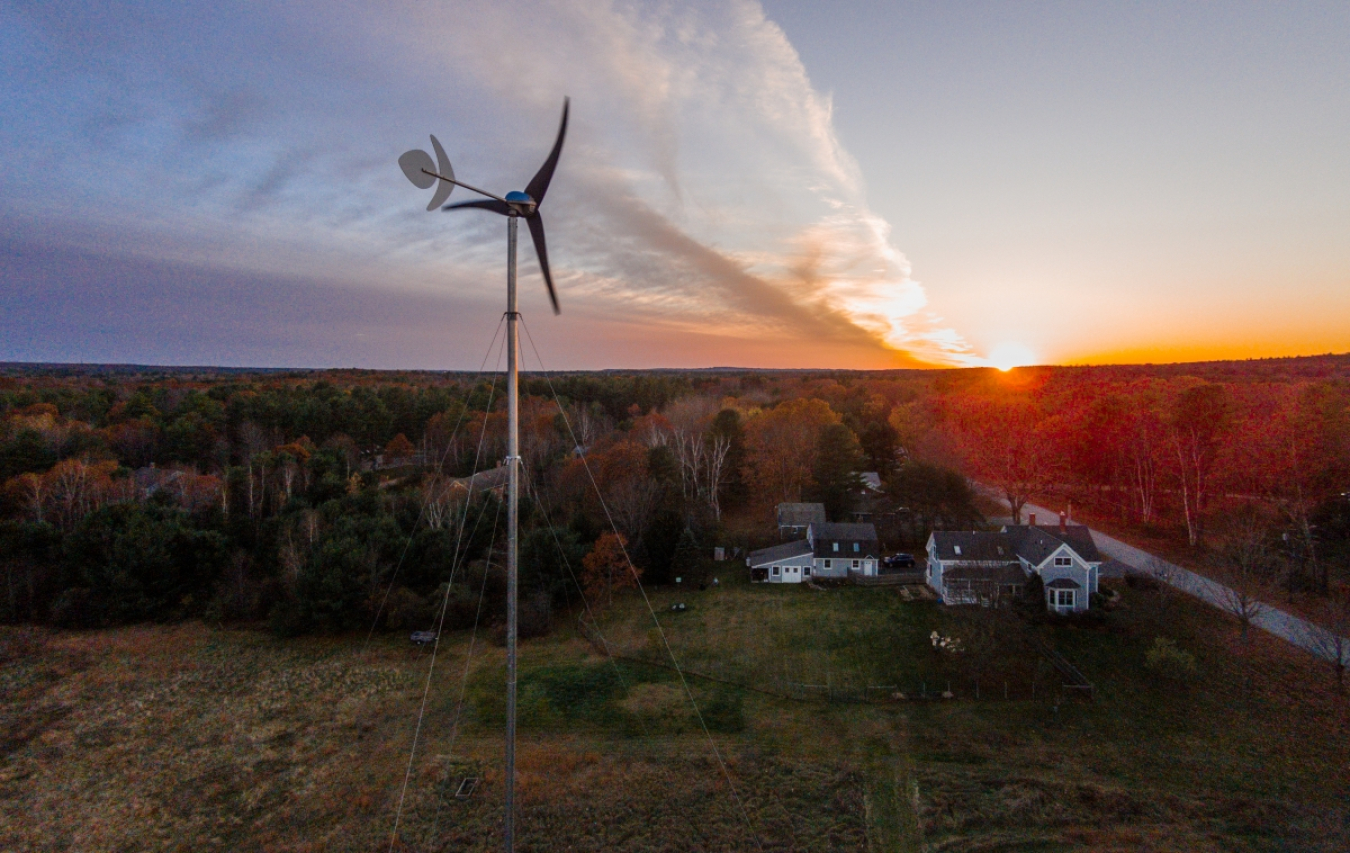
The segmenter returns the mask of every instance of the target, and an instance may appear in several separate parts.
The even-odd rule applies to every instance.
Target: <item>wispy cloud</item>
[[[759,363],[773,363],[775,342],[834,366],[973,362],[963,339],[927,314],[925,293],[866,200],[865,181],[834,133],[829,98],[815,90],[794,48],[757,3],[633,3],[543,0],[526,5],[483,2],[291,4],[281,7],[194,3],[98,12],[97,22],[24,12],[7,36],[19,45],[17,76],[0,91],[6,196],[0,214],[52,244],[112,233],[120,251],[260,276],[302,276],[385,293],[457,293],[476,302],[501,273],[500,219],[483,214],[426,214],[394,163],[397,154],[437,133],[464,179],[501,190],[523,186],[548,150],[564,93],[573,96],[573,122],[564,159],[544,210],[564,307],[586,315],[594,337],[606,315],[646,325],[644,360],[698,363],[700,356],[676,339],[695,328],[723,342],[713,361],[734,364],[738,339]],[[56,173],[66,182],[69,204],[52,203],[39,188]],[[41,156],[19,158],[9,143],[45,139]],[[559,341],[559,360],[581,363],[584,344]],[[99,44],[80,35],[95,24],[119,35]],[[51,56],[74,51],[82,58],[65,68]],[[20,108],[35,101],[50,104],[35,115]],[[46,88],[45,102],[26,87]]]

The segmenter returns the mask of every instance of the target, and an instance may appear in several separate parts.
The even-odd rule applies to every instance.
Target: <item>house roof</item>
[[[879,556],[880,551],[877,533],[874,525],[870,523],[813,523],[807,530],[808,540],[814,548],[815,556],[825,558],[851,556],[855,558]],[[834,542],[846,546],[857,543],[860,549],[856,552],[850,547],[841,547],[837,552],[832,548]]]
[[[954,580],[984,580],[1008,585],[1025,583],[1026,575],[1019,562],[1011,562],[994,566],[956,566],[946,570],[943,575],[943,583]]]
[[[777,507],[777,522],[779,527],[805,527],[814,523],[824,523],[826,519],[824,503],[780,503]]]
[[[1044,586],[1048,589],[1081,589],[1081,585],[1075,581],[1066,577],[1062,577],[1051,581]]]
[[[829,523],[823,522],[813,523],[808,534],[809,538],[833,540],[871,541],[876,541],[878,538],[874,524],[868,523]]]
[[[1016,555],[1012,540],[1003,532],[951,531],[933,531],[932,536],[936,549],[937,559],[945,561],[1000,562],[1008,561]]]
[[[503,488],[508,485],[510,472],[508,466],[500,466],[495,468],[477,472],[469,477],[458,478],[452,482],[452,486],[471,490],[475,492]]]
[[[812,554],[812,548],[808,540],[799,540],[769,547],[751,552],[748,557],[748,566],[752,568],[770,564],[774,562]]]
[[[862,472],[859,476],[864,486],[868,489],[879,492],[882,488],[881,478],[879,472]]]
[[[1079,557],[1088,562],[1101,562],[1102,558],[1088,528],[1082,525],[1068,525],[1062,533],[1058,525],[1039,526],[1019,525],[1007,525],[1003,529],[1009,535],[1018,555],[1034,565],[1040,565],[1056,550],[1066,543]]]

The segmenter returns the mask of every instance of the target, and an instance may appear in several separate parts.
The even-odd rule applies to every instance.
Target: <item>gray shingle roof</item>
[[[869,540],[874,541],[878,538],[874,524],[868,523],[828,523],[823,521],[811,524],[811,535],[816,538],[835,539],[844,539],[862,541]]]
[[[1005,533],[964,531],[934,531],[932,535],[936,548],[938,560],[946,561],[1006,562],[1015,557],[1016,553],[1011,540]]]
[[[1087,527],[1080,525],[1069,525],[1062,534],[1058,525],[1048,526],[1008,525],[1004,529],[1011,538],[1019,555],[1034,565],[1038,565],[1062,545],[1066,544],[1086,562],[1100,562],[1102,559]]]
[[[453,485],[466,489],[470,489],[475,493],[480,493],[484,491],[506,487],[509,482],[509,469],[506,465],[480,471],[468,477],[458,478],[453,481]]]
[[[798,540],[750,552],[748,559],[748,565],[752,568],[771,564],[776,561],[784,560],[811,554],[813,549],[807,540]]]
[[[1088,529],[1080,525],[1070,525],[1062,535],[1057,526],[1037,527],[1007,525],[1002,532],[934,531],[932,535],[936,546],[938,559],[945,561],[977,561],[981,562],[1002,561],[1017,555],[1033,565],[1040,565],[1056,550],[1066,544],[1086,562],[1098,562],[1102,560]]]
[[[850,558],[857,559],[867,557],[875,558],[881,556],[877,533],[874,525],[870,523],[813,523],[808,530],[808,539],[814,547],[815,556],[823,558]],[[836,541],[840,546],[838,551],[834,550],[833,545]],[[854,552],[853,543],[859,544],[858,550]]]

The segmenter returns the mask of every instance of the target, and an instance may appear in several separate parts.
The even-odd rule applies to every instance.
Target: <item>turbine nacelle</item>
[[[408,180],[421,190],[439,183],[427,210],[431,211],[441,205],[443,210],[466,208],[482,209],[512,217],[524,217],[529,228],[555,315],[560,310],[549,266],[542,219],[539,212],[561,152],[568,123],[569,99],[565,99],[558,136],[547,159],[523,191],[512,191],[502,197],[457,180],[448,158],[434,134],[430,138],[437,157],[435,163],[427,152],[417,149],[408,151],[399,157],[399,164]],[[483,200],[445,204],[454,186],[461,186],[487,198]]]
[[[535,213],[538,206],[534,199],[527,193],[519,191],[512,191],[505,195],[504,199],[517,215],[528,216]]]

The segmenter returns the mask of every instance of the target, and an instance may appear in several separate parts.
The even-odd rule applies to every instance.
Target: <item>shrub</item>
[[[1144,591],[1156,591],[1160,589],[1160,584],[1154,577],[1134,571],[1126,573],[1125,582],[1129,588]]]
[[[440,602],[433,598],[421,596],[404,586],[399,586],[391,591],[384,606],[384,622],[386,627],[393,630],[419,630],[434,629],[436,609],[433,605]]]
[[[1192,680],[1198,672],[1194,656],[1178,647],[1174,641],[1164,637],[1157,637],[1146,655],[1146,667],[1161,678],[1170,681],[1182,682]]]
[[[1046,597],[1043,579],[1037,574],[1033,573],[1027,580],[1020,595],[1015,603],[1016,610],[1031,618],[1046,616],[1047,611]]]

